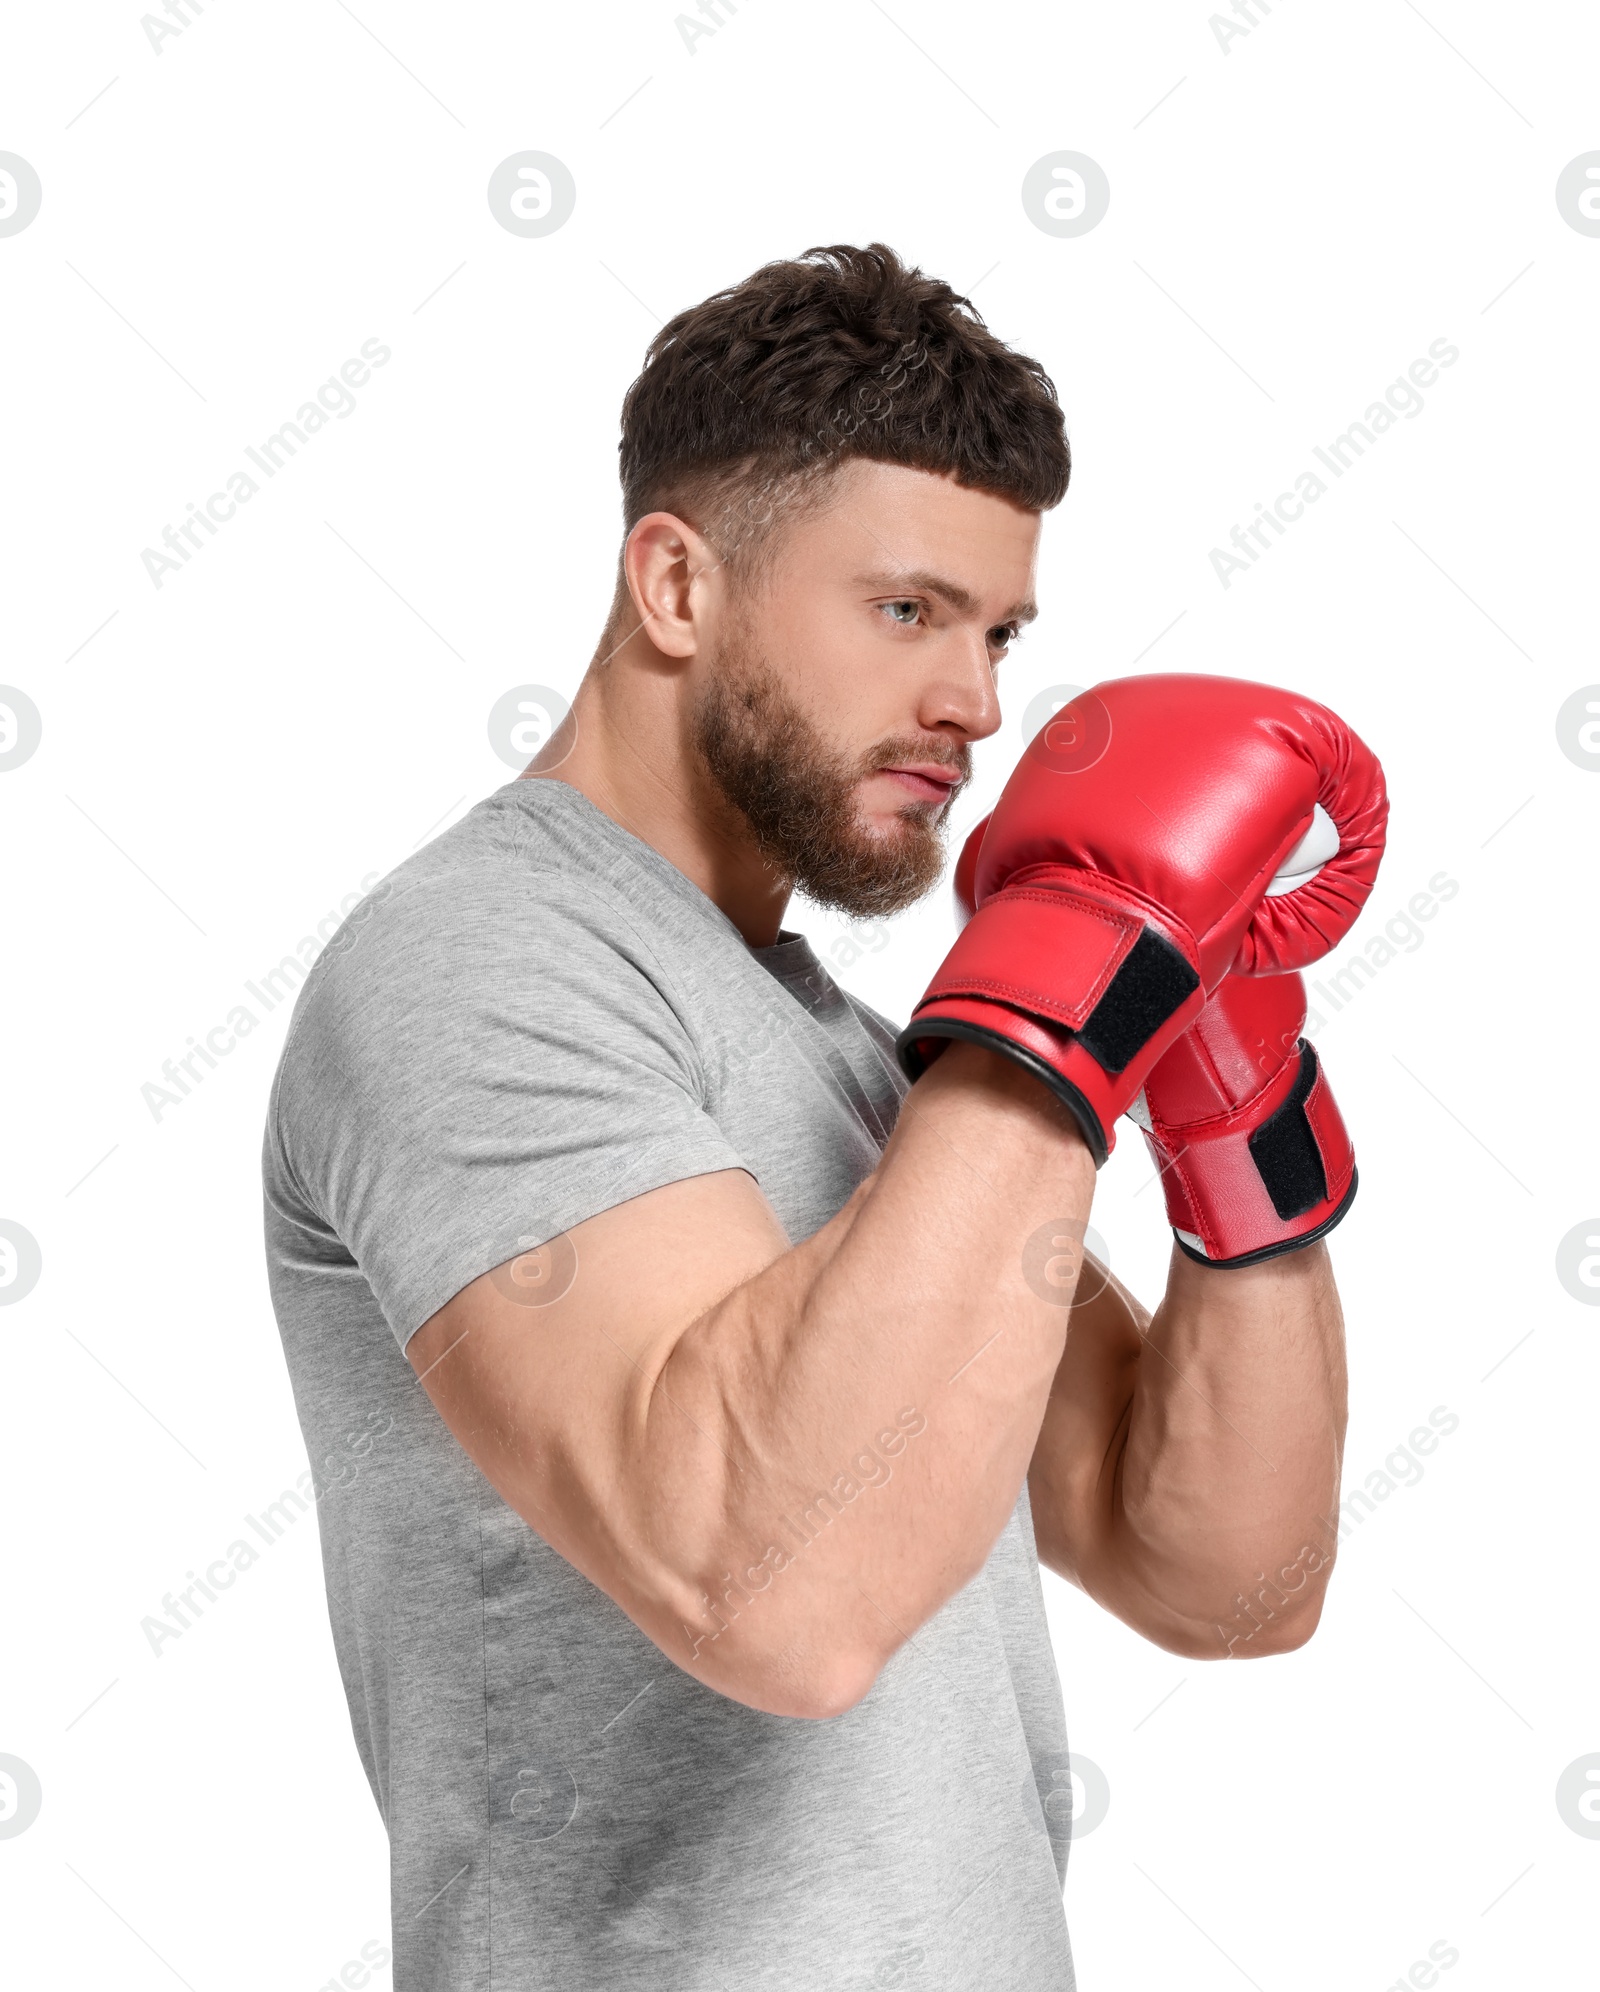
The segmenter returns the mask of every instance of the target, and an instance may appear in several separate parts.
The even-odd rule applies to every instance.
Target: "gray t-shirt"
[[[1048,1633],[1026,1486],[982,1570],[896,1653],[859,1705],[830,1721],[772,1717],[716,1693],[682,1670],[498,1497],[449,1433],[402,1354],[410,1335],[469,1281],[601,1211],[669,1182],[730,1167],[750,1172],[797,1244],[826,1222],[877,1163],[904,1093],[889,1022],[838,989],[801,935],[755,950],[677,868],[563,782],[516,778],[382,880],[333,937],[302,987],[271,1095],[263,1155],[270,1286],[314,1479],[332,1631],[358,1749],[390,1836],[395,1992],[837,1992],[903,1986],[915,1992],[1065,1992],[1074,1982],[1062,1904],[1071,1793],[1061,1693]],[[809,1528],[883,1484],[900,1448],[886,1432],[818,1493]]]

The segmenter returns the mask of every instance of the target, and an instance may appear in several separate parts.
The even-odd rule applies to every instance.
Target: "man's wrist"
[[[1011,1055],[979,1042],[950,1038],[913,1088],[919,1100],[946,1092],[979,1098],[997,1111],[1012,1112],[1041,1123],[1055,1139],[1093,1158],[1078,1122],[1041,1078]]]

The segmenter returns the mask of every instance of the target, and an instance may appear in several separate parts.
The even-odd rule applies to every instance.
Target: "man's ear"
[[[629,534],[623,552],[623,569],[636,612],[652,643],[669,656],[687,658],[696,655],[704,632],[697,626],[697,610],[704,610],[704,590],[697,595],[695,582],[721,564],[707,542],[692,526],[671,512],[657,511],[640,518]]]

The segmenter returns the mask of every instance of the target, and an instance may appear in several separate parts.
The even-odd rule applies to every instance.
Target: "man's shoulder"
[[[348,1223],[360,1182],[380,1180],[397,1154],[427,1155],[430,1167],[483,1152],[486,1128],[498,1128],[508,1154],[538,1120],[577,1140],[572,1114],[589,1112],[606,1089],[650,1081],[697,1101],[704,1088],[693,1024],[696,965],[668,915],[657,914],[654,876],[630,881],[627,848],[600,836],[589,853],[578,835],[590,827],[576,811],[546,837],[537,807],[525,822],[521,798],[496,795],[378,880],[330,938],[300,989],[272,1086],[267,1133],[267,1180],[299,1185],[298,1200]]]
[[[705,942],[707,923],[686,883],[653,851],[641,860],[628,837],[571,791],[550,794],[558,785],[530,781],[507,786],[485,798],[455,825],[382,876],[328,940],[299,991],[281,1063],[290,1070],[420,1051],[431,1043],[447,1063],[469,1036],[511,1020],[536,1034],[587,1007],[645,1013],[688,1008],[680,993]]]
[[[428,980],[441,969],[492,959],[497,950],[522,950],[530,939],[585,932],[601,937],[628,926],[633,908],[615,879],[546,797],[518,795],[512,783],[484,798],[451,828],[390,869],[352,910],[322,950],[312,978],[334,991],[355,986],[369,990],[379,979]]]

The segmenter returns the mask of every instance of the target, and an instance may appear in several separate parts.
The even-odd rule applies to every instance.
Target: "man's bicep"
[[[672,1547],[685,1519],[666,1514],[651,1498],[652,1455],[644,1443],[652,1390],[675,1345],[693,1321],[787,1250],[789,1242],[765,1195],[746,1171],[729,1168],[664,1185],[578,1224],[571,1231],[477,1277],[419,1328],[405,1353],[454,1436],[508,1505],[658,1641],[689,1590],[690,1573],[677,1568]]]

